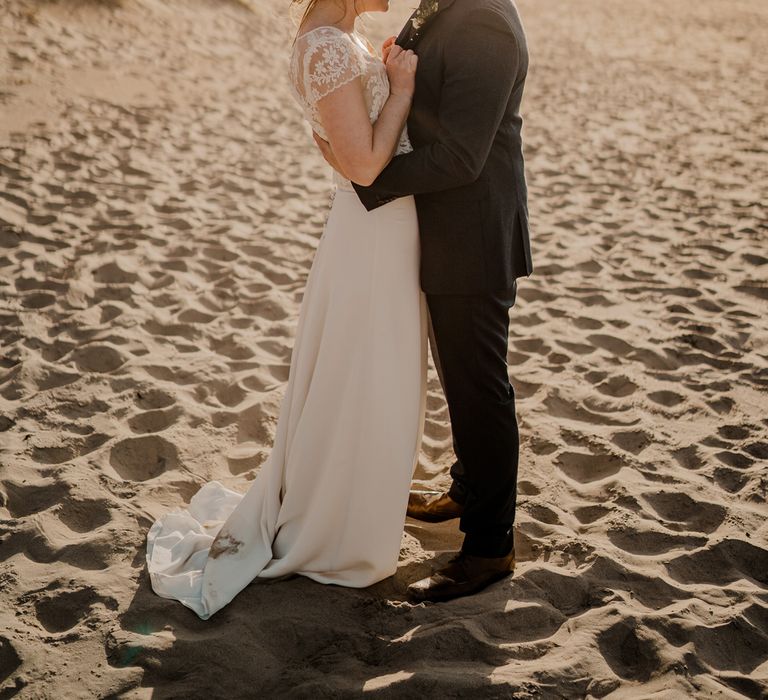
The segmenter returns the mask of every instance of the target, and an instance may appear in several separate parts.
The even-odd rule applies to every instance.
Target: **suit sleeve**
[[[476,180],[483,169],[514,85],[519,67],[519,49],[514,34],[503,17],[494,11],[483,8],[472,12],[445,42],[443,80],[439,110],[439,127],[437,137],[433,143],[393,158],[371,185],[366,187],[353,183],[360,200],[369,211],[401,196],[438,191],[468,184]]]

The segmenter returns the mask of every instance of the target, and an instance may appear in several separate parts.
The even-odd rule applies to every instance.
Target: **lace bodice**
[[[301,107],[308,122],[321,137],[327,138],[320,119],[317,104],[320,99],[359,76],[362,82],[365,101],[371,123],[376,121],[389,95],[389,83],[384,63],[369,51],[363,39],[354,32],[350,34],[331,26],[320,26],[297,37],[290,60],[290,80],[294,95]],[[407,128],[403,129],[395,154],[410,152],[412,148],[407,135]],[[351,183],[334,171],[334,181],[338,187],[352,190]]]

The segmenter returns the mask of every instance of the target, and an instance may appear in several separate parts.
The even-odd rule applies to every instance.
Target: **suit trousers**
[[[510,308],[514,305],[517,288],[516,282],[508,289],[476,294],[427,294],[430,322],[430,342],[432,354],[448,404],[456,459],[450,471],[453,480],[448,495],[464,506],[459,525],[465,535],[461,551],[477,556],[496,557],[507,555],[513,547],[513,526],[515,514],[519,452],[519,435],[515,411],[515,394],[508,375],[507,356]]]

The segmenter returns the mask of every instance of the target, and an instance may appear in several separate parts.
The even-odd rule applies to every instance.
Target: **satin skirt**
[[[421,445],[426,395],[427,314],[425,298],[420,288],[418,225],[413,197],[400,198],[368,213],[351,190],[337,189],[314,259],[301,305],[289,373],[271,452],[244,495],[211,480],[199,489],[186,508],[177,508],[161,516],[148,531],[146,558],[152,589],[160,596],[178,600],[204,619],[211,617],[257,577],[274,578],[296,573],[325,584],[364,588],[396,572],[410,485]]]

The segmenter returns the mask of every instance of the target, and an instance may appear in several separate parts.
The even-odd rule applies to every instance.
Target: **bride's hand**
[[[382,45],[382,59],[384,63],[386,63],[392,46],[393,46],[396,40],[396,36],[393,35],[385,40]]]
[[[415,75],[418,59],[417,55],[411,50],[403,50],[398,44],[393,44],[390,48],[385,65],[390,84],[390,91],[391,95],[403,95],[408,97],[412,97],[415,87]]]

